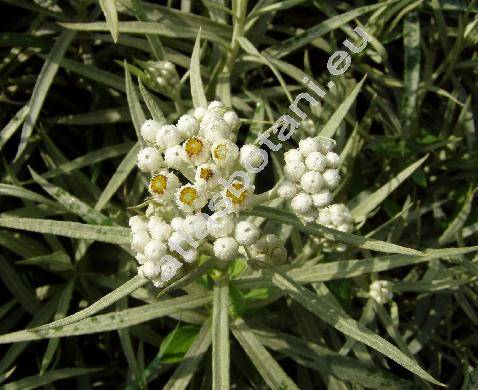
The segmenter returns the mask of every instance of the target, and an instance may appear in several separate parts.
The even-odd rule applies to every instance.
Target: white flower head
[[[299,192],[291,201],[291,208],[296,212],[302,214],[309,212],[313,204],[312,199],[310,195],[304,192]]]
[[[204,138],[197,136],[193,136],[185,141],[182,145],[183,151],[183,156],[184,160],[193,164],[197,166],[208,161],[210,157],[210,147],[208,142]]]
[[[319,144],[319,151],[325,156],[326,156],[328,152],[332,151],[334,149],[335,143],[332,139],[321,137],[318,138]]]
[[[322,176],[324,180],[325,186],[329,189],[334,189],[339,185],[340,181],[340,175],[338,170],[336,169],[326,169],[322,174]]]
[[[164,161],[166,165],[170,168],[179,170],[185,166],[184,156],[182,146],[180,145],[176,145],[167,149],[164,153]]]
[[[290,150],[284,153],[284,159],[287,164],[287,162],[296,161],[302,161],[303,157],[301,153],[298,149],[290,149]]]
[[[187,215],[182,225],[184,233],[188,235],[194,239],[204,239],[208,234],[208,230],[207,223],[208,219],[206,215],[202,214],[196,215]]]
[[[266,158],[268,158],[266,152],[260,148],[254,145],[250,144],[245,144],[240,148],[240,152],[239,159],[241,166],[249,170],[251,167],[257,169],[263,166],[267,163]]]
[[[147,147],[142,149],[138,152],[137,159],[137,164],[141,171],[146,172],[150,172],[150,173],[158,171],[161,167],[163,160],[162,156],[160,152],[157,148],[153,147]]]
[[[224,261],[229,261],[233,259],[238,253],[238,249],[239,245],[235,239],[231,237],[223,237],[217,239],[214,243],[214,253],[217,258]]]
[[[319,209],[323,208],[327,206],[332,203],[333,199],[333,195],[330,191],[326,189],[323,189],[311,195],[314,206]]]
[[[260,238],[260,231],[257,226],[253,223],[249,221],[241,221],[236,224],[234,236],[239,245],[246,246],[252,245],[254,243]]]
[[[239,129],[241,125],[241,121],[235,111],[227,111],[223,116],[224,121],[227,123],[232,131],[235,132]]]
[[[205,192],[203,188],[199,186],[190,184],[187,184],[180,187],[176,192],[176,202],[180,209],[186,212],[191,212],[199,210],[207,204],[207,198]]]
[[[161,124],[154,120],[150,119],[145,121],[141,127],[140,132],[145,141],[149,142],[154,144],[156,140],[156,136],[161,126]]]
[[[219,101],[213,101],[209,103],[208,108],[207,107],[208,112],[215,112],[220,111],[225,109],[225,107],[223,103]]]
[[[171,234],[172,230],[171,226],[167,223],[161,218],[157,216],[151,216],[149,220],[148,225],[149,231],[152,238],[159,241],[166,242]]]
[[[170,255],[168,255],[163,257],[163,262],[162,260],[160,268],[161,270],[161,281],[166,282],[172,279],[177,274],[178,270],[182,267],[182,263],[180,262],[174,257]]]
[[[174,217],[171,221],[170,225],[173,230],[176,231],[183,231],[185,230],[183,225],[184,221],[184,218],[178,217]]]
[[[135,215],[129,219],[128,223],[133,233],[138,232],[142,230],[147,231],[148,229],[147,221],[144,217],[137,215]]]
[[[232,133],[229,125],[218,115],[214,118],[209,119],[205,117],[201,123],[201,127],[202,133],[204,137],[208,142],[213,143],[217,140],[226,139],[232,139]]]
[[[309,137],[310,138],[306,138],[299,141],[299,150],[304,158],[308,156],[310,153],[319,151],[320,144],[318,140],[319,139]]]
[[[217,166],[222,167],[230,167],[236,164],[239,156],[239,147],[234,143],[228,140],[220,140],[215,142],[214,142],[211,148],[211,155],[213,160]]]
[[[207,226],[208,232],[212,237],[217,238],[226,237],[231,235],[234,229],[234,224],[233,220],[230,216],[226,215],[225,216],[221,216],[217,214],[212,214],[207,221]]]
[[[341,160],[339,155],[333,152],[328,152],[326,155],[327,167],[332,168],[339,168],[340,164],[341,164]]]
[[[299,182],[302,176],[306,171],[306,168],[303,162],[298,160],[294,160],[287,162],[284,167],[284,174],[287,179],[293,182]]]
[[[325,169],[327,165],[327,161],[326,157],[319,152],[316,151],[311,153],[306,157],[305,162],[306,167],[310,170],[316,171],[319,172],[323,172]]]
[[[324,183],[322,176],[319,172],[313,171],[308,171],[301,176],[300,183],[302,189],[308,193],[312,194],[316,193],[323,187]]]
[[[291,199],[296,195],[297,191],[297,185],[294,183],[290,181],[283,181],[278,187],[278,195],[280,198],[287,199]]]
[[[223,196],[228,203],[230,207],[230,211],[236,213],[243,210],[247,209],[250,205],[251,196],[254,190],[254,186],[246,186],[242,181],[234,180],[230,188],[225,188],[223,191]]]
[[[218,167],[213,163],[203,163],[198,166],[196,170],[195,177],[195,182],[197,185],[204,186],[208,190],[212,190],[218,186],[218,181],[221,176]]]
[[[192,136],[197,134],[199,130],[199,121],[192,115],[186,114],[182,116],[178,120],[177,124],[177,128],[179,132],[180,135],[185,139],[192,137]]]
[[[149,191],[154,198],[158,201],[168,200],[174,195],[174,191],[179,187],[180,181],[174,173],[163,170],[158,173],[151,178],[149,185]]]
[[[199,107],[194,110],[193,115],[198,121],[202,121],[203,118],[207,111],[206,109],[202,107]]]
[[[133,249],[134,249],[138,252],[143,252],[146,245],[150,240],[150,236],[148,232],[144,230],[139,230],[141,231],[135,232],[133,233],[132,240],[131,244]]]
[[[163,242],[159,240],[155,239],[153,239],[147,243],[144,249],[144,255],[147,260],[151,260],[157,262],[159,262],[163,256],[167,253],[167,245]]]
[[[380,304],[383,304],[389,301],[393,298],[392,286],[391,282],[383,280],[378,280],[373,282],[370,286],[370,297]]]
[[[181,136],[176,126],[174,125],[163,125],[159,130],[156,136],[156,143],[159,148],[163,151],[167,150],[169,148],[179,144],[181,141]]]
[[[160,274],[161,273],[161,269],[160,264],[156,262],[151,260],[147,260],[140,268],[139,266],[138,272],[139,274],[148,279],[153,279],[157,278]]]

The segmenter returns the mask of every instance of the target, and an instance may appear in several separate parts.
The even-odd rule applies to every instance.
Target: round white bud
[[[170,280],[177,274],[178,270],[182,267],[182,263],[177,260],[177,259],[170,255],[164,257],[163,261],[161,264],[161,279],[164,283]]]
[[[234,236],[237,241],[239,245],[246,246],[252,245],[255,242],[260,238],[260,232],[256,225],[249,221],[241,221],[236,224]]]
[[[186,114],[180,117],[177,123],[177,128],[178,130],[180,135],[184,138],[189,138],[196,134],[199,130],[199,122],[194,116]]]
[[[319,151],[319,141],[315,138],[308,137],[310,138],[306,138],[299,141],[299,149],[301,153],[304,157],[307,157],[310,153],[314,152]]]
[[[227,111],[223,116],[224,121],[227,123],[232,131],[236,131],[240,128],[241,124],[241,122],[236,112],[232,111]]]
[[[164,255],[166,254],[167,250],[167,246],[165,243],[155,239],[153,239],[147,243],[144,249],[144,256],[149,260],[159,262]]]
[[[161,268],[159,264],[151,260],[148,260],[143,264],[141,268],[142,274],[145,278],[152,279],[156,278],[160,275],[161,269]]]
[[[158,122],[154,120],[150,119],[151,120],[146,120],[141,127],[140,132],[145,141],[152,143],[155,143],[156,139],[157,132],[158,132],[161,126],[162,125]]]
[[[290,181],[283,181],[278,187],[278,195],[280,198],[287,199],[291,199],[295,196],[297,191],[297,187],[296,184]]]
[[[309,154],[305,160],[305,164],[308,169],[314,171],[323,172],[326,167],[327,163],[326,157],[324,156],[319,152],[313,152]]]
[[[216,214],[212,214],[208,219],[207,224],[207,228],[210,235],[216,238],[220,238],[225,237],[231,235],[234,229],[234,222],[230,216],[226,216],[220,217]]]
[[[144,217],[137,215],[135,215],[129,219],[128,223],[133,233],[143,230],[147,231],[148,227],[146,219]]]
[[[264,161],[265,160],[264,153],[261,148],[251,144],[245,144],[240,148],[240,152],[239,159],[241,165],[247,169],[251,167],[257,169],[261,167],[268,162]]]
[[[290,149],[290,150],[284,153],[284,159],[286,163],[292,161],[302,161],[302,155],[299,149]]]
[[[313,203],[311,197],[307,194],[303,192],[299,192],[291,201],[291,207],[294,211],[298,213],[303,214],[307,213],[311,208]]]
[[[337,168],[340,166],[341,162],[340,156],[337,154],[333,152],[328,152],[326,156],[327,163],[327,167],[332,168]]]
[[[138,152],[137,159],[137,164],[141,171],[146,172],[154,172],[159,170],[163,161],[162,156],[160,152],[157,148],[153,147],[147,147],[142,149]]]
[[[132,234],[133,235],[131,244],[133,248],[134,249],[138,252],[143,252],[146,245],[150,240],[151,239],[147,231],[142,230]]]
[[[238,253],[238,243],[234,238],[230,237],[223,237],[217,239],[214,243],[214,253],[217,258],[224,261],[229,261],[233,259]]]
[[[332,189],[336,188],[339,185],[340,181],[340,175],[338,170],[334,169],[326,169],[322,174],[324,181],[325,184],[327,188]]]
[[[173,230],[177,232],[180,232],[185,230],[184,227],[184,219],[180,217],[174,217],[171,221],[170,225]]]
[[[212,111],[221,110],[225,107],[223,103],[219,101],[213,101],[211,102],[210,102],[207,108],[208,111]]]
[[[305,173],[304,173],[301,178],[300,180],[300,184],[303,190],[309,193],[317,193],[322,187],[324,183],[322,176],[319,172],[313,171],[309,171]]]
[[[284,173],[285,177],[291,181],[295,182],[299,182],[302,176],[305,172],[306,168],[303,162],[296,160],[292,160],[294,161],[287,162],[284,167]]]
[[[176,169],[180,169],[185,166],[185,162],[183,158],[183,153],[182,146],[178,144],[171,147],[166,150],[164,154],[164,160],[166,165],[171,168]]]
[[[166,242],[171,234],[172,230],[169,224],[168,224],[161,218],[157,216],[151,216],[148,225],[149,231],[153,239]]]
[[[314,206],[318,208],[322,208],[328,206],[333,200],[333,196],[331,192],[326,189],[323,189],[311,195]]]
[[[156,143],[160,149],[164,151],[173,146],[178,145],[181,141],[181,137],[177,128],[175,125],[165,125],[160,128],[157,134],[156,139]]]
[[[186,234],[190,235],[194,239],[204,239],[208,234],[207,226],[207,222],[208,218],[203,214],[197,215],[187,215],[183,223],[183,227]]]
[[[198,121],[202,121],[203,118],[207,111],[206,109],[202,107],[199,107],[195,109],[193,115]]]
[[[324,138],[319,138],[319,150],[324,156],[328,154],[327,153],[333,150],[335,145],[333,140],[332,139]]]

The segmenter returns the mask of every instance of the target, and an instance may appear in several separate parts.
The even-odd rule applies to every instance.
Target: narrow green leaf
[[[269,353],[242,318],[237,318],[231,325],[231,330],[236,338],[251,360],[267,384],[272,389],[286,389],[290,390],[299,389],[299,388],[286,373],[277,362]]]
[[[15,268],[0,254],[0,268],[1,266],[0,278],[8,289],[18,301],[19,301],[23,308],[33,315],[39,311],[40,303],[34,294],[32,288],[25,284]]]
[[[228,389],[230,386],[229,370],[230,372],[229,327],[229,295],[228,276],[226,274],[217,281],[213,289],[213,301],[212,324],[212,342],[213,350],[212,357],[213,389]]]
[[[14,134],[24,121],[27,115],[28,115],[29,109],[28,105],[24,105],[12,118],[6,126],[1,130],[0,135],[0,152],[6,143]]]
[[[205,305],[211,302],[212,298],[210,294],[205,295],[188,295],[176,298],[162,300],[157,303],[145,305],[138,307],[96,316],[89,317],[77,322],[67,325],[55,328],[44,329],[40,328],[29,329],[6,334],[0,336],[0,344],[11,343],[49,338],[73,336],[96,333],[126,328],[149,321],[156,318],[172,315],[187,309],[191,309]]]
[[[118,30],[118,16],[115,2],[117,0],[99,0],[100,6],[104,14],[106,19],[106,23],[109,29],[112,36],[114,42],[117,44],[119,31]]]
[[[43,66],[39,75],[32,94],[29,105],[30,109],[29,109],[25,120],[23,124],[20,143],[14,160],[17,160],[24,151],[26,147],[34,128],[40,112],[51,85],[59,67],[59,62],[65,53],[76,34],[74,31],[63,31],[58,38],[51,50]]]
[[[113,196],[122,184],[123,184],[127,177],[136,166],[137,159],[137,155],[141,147],[138,141],[129,151],[125,157],[118,166],[115,172],[105,188],[98,199],[96,204],[94,208],[99,211],[103,209],[108,203]]]
[[[404,181],[417,169],[419,168],[428,157],[427,155],[409,166],[402,171],[386,184],[372,194],[367,196],[364,200],[352,209],[351,213],[355,221],[362,221],[366,218],[367,214],[379,205]]]
[[[278,287],[286,291],[288,295],[314,314],[330,325],[346,335],[378,351],[420,377],[437,385],[445,386],[435,379],[418,365],[415,361],[410,358],[389,342],[379,336],[344,313],[340,311],[321,296],[314,294],[304,287],[297,284],[287,277],[278,273],[272,273],[272,282]]]
[[[370,239],[351,234],[344,233],[315,223],[310,223],[305,225],[292,214],[281,210],[263,206],[257,206],[247,214],[262,217],[282,223],[294,226],[302,232],[316,236],[322,236],[330,240],[334,240],[362,248],[382,252],[389,253],[406,254],[419,255],[422,253],[416,250],[389,243],[382,241]]]
[[[8,383],[1,387],[4,390],[20,390],[37,389],[55,382],[61,380],[77,377],[78,376],[90,374],[99,371],[99,369],[83,368],[61,368],[63,369],[58,369],[47,372],[41,375],[36,375],[24,378],[20,380],[13,382]]]
[[[200,107],[207,108],[207,100],[205,95],[202,81],[201,77],[200,66],[200,48],[201,30],[199,30],[196,39],[193,51],[191,56],[190,73],[190,81],[191,93],[194,107],[196,108]]]
[[[138,139],[143,146],[144,141],[141,135],[140,130],[142,124],[146,121],[146,117],[141,107],[141,105],[136,88],[132,82],[131,74],[129,72],[126,60],[124,61],[125,77],[125,86],[127,97],[128,104],[130,111],[131,117]]]
[[[57,320],[51,323],[41,326],[29,331],[32,331],[62,327],[79,321],[91,316],[96,313],[118,301],[120,299],[127,296],[137,289],[141,287],[147,283],[147,280],[137,275],[113,291],[104,296],[100,299],[86,308],[74,314],[62,319]]]
[[[162,124],[166,123],[165,117],[159,106],[156,102],[154,98],[150,93],[144,86],[140,79],[138,77],[139,88],[148,109],[150,113],[152,118]]]
[[[42,219],[7,217],[0,217],[0,226],[3,227],[41,233],[50,234],[74,238],[90,240],[118,244],[129,244],[131,240],[130,235],[130,229],[122,227],[101,226],[70,222]]]
[[[66,286],[63,291],[59,299],[57,311],[53,319],[56,320],[64,318],[67,313],[68,309],[71,299],[75,283],[75,279],[72,279]],[[40,374],[43,375],[51,363],[53,359],[55,353],[59,345],[59,339],[53,339],[48,342],[48,345],[42,360],[41,365]]]
[[[76,215],[80,216],[84,221],[90,224],[107,225],[111,225],[111,221],[107,217],[72,195],[60,188],[50,183],[39,175],[31,168],[29,167],[30,172],[35,182],[39,185],[69,211]]]
[[[204,358],[211,344],[212,339],[211,336],[211,320],[207,319],[203,324],[193,343],[190,347],[182,360],[169,380],[163,388],[163,390],[182,390],[186,389],[190,382],[199,365]]]
[[[323,137],[332,138],[342,121],[345,117],[353,103],[354,103],[361,88],[367,76],[364,76],[360,82],[356,85],[344,101],[340,105],[330,118],[321,131],[319,135]]]

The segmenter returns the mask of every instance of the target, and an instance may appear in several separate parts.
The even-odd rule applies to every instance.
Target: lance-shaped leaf
[[[190,75],[190,81],[191,93],[194,107],[196,108],[200,107],[207,108],[207,100],[205,95],[201,76],[200,67],[200,48],[201,30],[199,30],[196,39],[193,51],[191,56]]]
[[[444,385],[431,376],[412,359],[389,342],[376,334],[338,309],[325,298],[313,293],[304,287],[294,282],[288,277],[278,273],[272,273],[272,282],[278,287],[286,291],[288,295],[308,310],[327,323],[346,335],[361,342],[378,351],[420,377],[437,385]]]

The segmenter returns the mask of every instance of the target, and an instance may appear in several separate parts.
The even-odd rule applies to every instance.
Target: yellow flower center
[[[220,144],[214,149],[213,154],[214,152],[214,157],[218,160],[225,160],[226,158],[227,150],[227,146],[224,144]]]
[[[185,149],[186,153],[190,156],[195,156],[199,155],[202,151],[204,147],[203,141],[195,137],[193,137],[185,141]]]
[[[164,194],[165,191],[167,187],[167,177],[163,175],[159,174],[154,176],[153,177],[150,182],[150,187],[152,191],[153,192],[160,195]]]
[[[180,201],[185,204],[190,205],[197,199],[197,190],[191,187],[185,187],[181,189],[179,197]]]
[[[200,171],[200,176],[203,180],[207,181],[211,178],[213,177],[214,173],[212,169],[210,168],[201,168]]]
[[[230,199],[233,204],[242,204],[244,203],[247,196],[247,189],[245,188],[243,183],[236,181],[232,184],[232,187],[236,190],[241,190],[239,196],[236,196],[235,193],[237,194],[238,191],[234,191],[234,193],[229,190],[226,191],[226,196]]]

